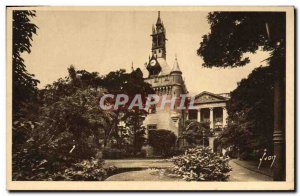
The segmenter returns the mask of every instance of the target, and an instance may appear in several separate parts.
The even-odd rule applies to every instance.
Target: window
[[[219,107],[221,108],[215,108],[214,111],[214,118],[216,119],[220,119],[218,118],[222,119],[223,115],[223,108]]]
[[[149,131],[156,131],[157,129],[157,125],[155,124],[151,124],[147,125],[148,132]]]
[[[150,109],[150,113],[152,114],[156,113],[156,105],[152,105]]]
[[[197,120],[197,114],[198,116],[197,111],[198,110],[189,110],[189,115],[188,113],[189,117],[189,120]]]
[[[201,109],[201,119],[205,120],[208,119],[209,121],[210,117],[210,110],[207,108],[203,108],[205,109]]]

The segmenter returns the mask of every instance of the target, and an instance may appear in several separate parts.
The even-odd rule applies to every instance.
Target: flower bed
[[[229,178],[229,174],[228,174],[231,170],[230,166],[228,165],[229,159],[228,157],[221,157],[216,154],[208,147],[204,147],[200,146],[202,147],[197,147],[186,150],[185,154],[172,158],[172,160],[175,165],[171,171],[175,174],[188,181],[225,181]]]

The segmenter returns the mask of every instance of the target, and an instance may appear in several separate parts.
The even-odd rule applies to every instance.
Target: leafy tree
[[[125,113],[123,118],[122,118],[127,126],[130,127],[132,132],[134,155],[139,151],[140,151],[145,141],[145,127],[143,126],[143,122],[148,114],[149,113],[145,110],[137,107],[133,107],[132,109],[128,109]],[[144,108],[146,104],[146,99],[149,94],[153,94],[154,92],[150,85],[148,83],[144,82],[143,75],[140,69],[138,68],[138,69],[133,71],[130,75],[130,77],[126,85],[124,90],[129,96],[133,98],[136,95],[141,95],[142,101],[142,107]],[[130,102],[132,101],[131,99]]]
[[[145,144],[146,140],[146,128],[139,123],[143,122],[142,118],[139,118],[139,121],[133,120],[139,117],[134,117],[126,120],[126,124],[122,126],[118,126],[118,132],[114,138],[114,145],[111,146],[114,148],[121,149],[125,150],[127,156],[136,156],[140,154],[141,152],[142,146]]]
[[[234,67],[243,66],[250,62],[250,59],[243,55],[248,52],[254,53],[259,49],[270,52],[270,56],[267,60],[272,68],[274,77],[274,133],[276,141],[274,147],[274,153],[277,158],[277,160],[274,165],[274,180],[285,180],[285,145],[284,141],[285,127],[285,71],[286,65],[285,61],[286,57],[286,27],[286,17],[285,12],[213,12],[208,14],[207,18],[211,28],[211,32],[203,36],[203,39],[197,52],[199,56],[203,57],[204,62],[203,67]]]
[[[100,86],[102,86],[102,82],[103,80],[101,76],[100,77],[98,72],[91,72],[91,73],[87,71],[83,70],[79,70],[78,72],[77,70],[77,74],[81,75],[80,76],[81,83],[83,87],[90,87],[96,89]]]
[[[103,84],[102,83],[103,80],[101,76],[100,77],[98,72],[91,72],[91,73],[85,70],[76,70],[74,66],[72,65],[68,68],[69,76],[68,78],[71,80],[71,84],[74,86],[82,88],[92,88],[96,89]]]
[[[21,115],[24,115],[24,111],[20,113],[21,108],[27,103],[36,98],[37,91],[37,87],[36,87],[39,82],[38,80],[34,79],[34,75],[27,72],[26,67],[23,59],[20,55],[24,52],[31,53],[31,48],[32,37],[36,32],[37,26],[30,21],[32,17],[35,17],[35,11],[31,11],[27,10],[28,11],[15,10],[13,13],[13,37],[12,50],[13,55],[12,60],[12,67],[13,75],[12,73],[13,81],[13,116],[17,117]]]
[[[146,128],[143,126],[142,125],[145,118],[146,114],[138,109],[135,110],[126,112],[126,116],[124,116],[125,123],[126,127],[128,127],[130,131],[127,133],[129,133],[128,138],[132,145],[133,151],[133,155],[137,155],[135,154],[140,151],[146,140],[145,136],[146,132]]]
[[[70,76],[64,79],[60,79],[42,90],[41,102],[37,113],[29,115],[14,122],[13,129],[13,178],[19,180],[34,180],[50,178],[55,178],[57,172],[60,172],[76,163],[96,157],[101,147],[101,141],[103,140],[105,131],[111,129],[111,122],[114,117],[114,113],[110,111],[104,111],[100,109],[98,105],[99,99],[99,91],[93,88],[85,87],[81,82],[80,77],[75,83],[70,70]],[[95,169],[102,167],[100,163],[97,168],[94,163]]]
[[[285,56],[285,13],[277,12],[211,12],[207,17],[211,30],[211,32],[203,36],[203,39],[197,52],[199,56],[203,57],[204,62],[203,67],[234,67],[243,66],[250,62],[249,58],[244,56],[244,53],[248,52],[255,53],[260,47],[266,51],[273,51],[271,58],[275,55]]]
[[[190,145],[206,145],[208,141],[207,141],[209,136],[213,135],[212,134],[210,131],[209,124],[207,123],[202,122],[198,122],[194,120],[189,120],[185,123],[186,125],[183,130],[184,130],[182,135],[187,141]],[[204,144],[203,142],[204,140]]]
[[[121,144],[123,139],[122,136],[118,130],[119,121],[124,121],[126,125],[131,127],[130,137],[134,147],[134,153],[140,150],[141,146],[144,142],[145,138],[144,137],[145,131],[141,124],[147,115],[147,111],[135,107],[131,110],[128,109],[130,103],[133,97],[138,94],[141,95],[144,107],[146,102],[146,97],[154,92],[150,85],[150,84],[144,82],[142,73],[139,69],[135,70],[130,73],[126,73],[125,70],[120,70],[110,73],[103,77],[99,76],[97,72],[90,73],[84,70],[76,70],[72,65],[68,68],[69,76],[63,79],[61,78],[51,85],[47,85],[46,87],[40,94],[44,103],[52,104],[57,102],[61,97],[70,96],[77,92],[80,89],[94,89],[98,91],[103,88],[107,92],[116,96],[119,94],[126,94],[131,98],[126,105],[122,106],[117,110],[113,110],[113,115],[110,115],[110,119],[106,123],[103,129],[104,132],[103,141],[104,146],[108,146],[107,145],[113,137],[117,140],[117,147],[122,148]],[[101,91],[98,101],[105,93]],[[113,105],[115,100],[114,99],[112,103]]]
[[[274,80],[271,67],[258,67],[248,77],[247,79],[243,79],[235,90],[231,92],[231,98],[228,104],[228,124],[226,129],[221,133],[220,140],[224,146],[229,146],[233,145],[239,148],[241,153],[251,154],[255,150],[259,150],[268,149],[269,153],[273,151],[272,139],[274,118],[273,107]]]
[[[147,116],[148,112],[143,109],[136,107],[129,109],[129,106],[133,99],[136,95],[140,95],[142,100],[142,106],[144,109],[146,102],[147,98],[149,94],[155,93],[150,84],[146,83],[143,78],[143,74],[139,68],[130,73],[126,73],[125,70],[120,70],[115,72],[111,72],[103,78],[102,85],[110,93],[116,96],[119,94],[124,94],[129,97],[129,101],[124,105],[119,107],[118,110],[114,110],[116,117],[113,121],[113,135],[117,140],[119,144],[120,144],[123,139],[119,133],[118,129],[118,125],[120,121],[125,122],[126,126],[130,127],[131,141],[133,142],[134,154],[141,149],[142,145],[146,139],[144,137],[145,133],[145,129],[142,125],[142,123]],[[119,145],[120,148],[122,147]]]
[[[149,145],[153,147],[160,155],[168,155],[172,147],[174,147],[176,143],[177,138],[175,134],[171,131],[162,129],[161,130],[157,130],[149,131],[148,141]]]
[[[101,146],[99,142],[103,137],[103,131],[110,121],[110,113],[107,111],[101,111],[97,103],[97,91],[88,89],[84,90],[79,89],[71,96],[61,97],[58,101],[49,105],[45,104],[41,107],[38,115],[30,121],[26,120],[15,123],[13,131],[22,132],[25,139],[14,138],[13,142],[15,143],[13,157],[13,170],[15,179],[20,179],[43,178],[36,175],[47,171],[49,175],[62,170],[62,169],[82,160],[95,157]]]
[[[87,140],[91,135],[93,143],[98,150],[102,147],[99,142],[103,137],[103,133],[106,128],[110,126],[110,121],[113,115],[113,113],[109,111],[105,111],[101,110],[98,106],[97,98],[98,94],[95,90],[88,89],[82,90],[81,89],[76,91],[76,93],[71,96],[66,97],[62,97],[59,101],[53,104],[44,106],[41,112],[45,115],[47,119],[50,118],[50,122],[51,126],[56,126],[54,131],[59,132],[50,134],[57,134],[60,132],[65,131],[71,133],[73,137],[69,137],[72,144],[70,149],[75,145],[76,148],[73,150],[73,154],[77,156],[92,156],[88,154],[93,152],[89,150],[89,145]],[[59,119],[65,119],[62,123]]]

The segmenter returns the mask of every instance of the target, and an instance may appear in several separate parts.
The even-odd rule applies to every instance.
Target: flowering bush
[[[104,180],[107,176],[114,168],[112,167],[108,168],[104,168],[104,161],[102,160],[96,159],[93,159],[89,160],[85,160],[81,162],[75,164],[70,167],[66,168],[63,172],[58,172],[51,176],[49,180],[57,180],[76,181],[100,181]]]
[[[228,173],[232,170],[228,164],[229,158],[225,157],[221,157],[212,152],[212,150],[208,147],[204,147],[199,147],[193,148],[186,150],[184,155],[177,156],[172,158],[173,163],[174,162],[175,166],[171,171],[184,179],[188,181],[226,181],[230,177]]]

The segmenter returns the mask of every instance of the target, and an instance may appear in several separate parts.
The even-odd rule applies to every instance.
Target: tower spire
[[[158,16],[156,24],[157,26],[162,24],[160,16],[160,11],[158,11]]]
[[[166,58],[166,40],[165,28],[162,22],[160,15],[160,11],[158,11],[158,16],[156,24],[152,28],[152,35],[151,33],[152,39],[152,56],[156,57],[157,58]]]

